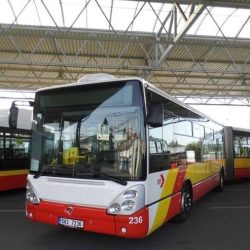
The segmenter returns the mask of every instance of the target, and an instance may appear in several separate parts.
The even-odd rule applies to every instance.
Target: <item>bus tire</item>
[[[224,187],[224,175],[223,168],[220,172],[220,180],[218,185],[216,189],[216,191],[221,192],[223,191]]]
[[[180,212],[174,219],[175,222],[181,223],[185,222],[188,217],[188,216],[191,211],[193,201],[192,197],[192,193],[191,184],[187,183],[185,183],[182,189],[181,198],[181,210]]]

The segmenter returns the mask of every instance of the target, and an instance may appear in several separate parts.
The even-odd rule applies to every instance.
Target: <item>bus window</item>
[[[163,152],[162,147],[162,143],[160,141],[156,141],[157,151],[157,153],[162,153]]]
[[[150,167],[149,169],[150,173],[151,173],[168,169],[170,166],[170,155],[168,151],[164,151],[163,149],[165,148],[166,150],[166,145],[164,148],[163,144],[165,144],[165,142],[158,138],[156,138],[150,137],[149,146],[150,144],[149,161]]]
[[[241,136],[234,136],[234,149],[235,157],[242,157],[247,158],[245,157],[250,157],[250,141],[248,137],[243,135]]]
[[[57,91],[54,90],[42,92],[37,98],[37,129],[33,133],[33,138],[39,140],[40,135],[42,135],[41,143],[35,143],[43,147],[38,151],[33,146],[32,151],[32,158],[37,162],[31,170],[37,172],[46,169],[51,166],[50,170],[46,171],[46,176],[54,175],[52,169],[56,170],[56,175],[72,178],[86,178],[93,179],[100,178],[93,174],[97,172],[103,176],[106,174],[118,179],[131,180],[140,180],[145,178],[146,168],[146,164],[143,164],[145,147],[143,125],[142,101],[140,89],[138,81],[124,81],[126,82],[105,83],[94,85],[77,85],[70,89],[64,88]]]
[[[188,163],[201,162],[201,153],[202,141],[204,137],[204,125],[199,124],[204,121],[203,117],[175,103],[165,99],[155,93],[146,95],[151,97],[151,101],[162,102],[164,109],[164,119],[163,126],[156,128],[149,127],[149,135],[157,140],[157,149],[161,150],[162,154],[165,150],[167,153],[168,161],[167,161],[164,169],[168,169],[174,164],[177,166],[184,165]],[[152,167],[149,163],[150,168],[161,170],[161,168],[155,168],[155,158],[154,163]],[[153,158],[161,157],[160,153],[156,156],[155,154]],[[164,146],[166,149],[162,150]],[[150,159],[152,158],[150,155]]]
[[[193,136],[199,138],[204,138],[204,127],[202,125],[195,123],[193,123]]]
[[[157,153],[155,142],[154,140],[150,140],[150,154],[154,154]]]
[[[210,134],[210,135],[206,137],[203,143],[202,152],[202,156],[204,161],[222,159],[224,155],[223,152],[223,141],[222,132],[218,132],[216,133]]]

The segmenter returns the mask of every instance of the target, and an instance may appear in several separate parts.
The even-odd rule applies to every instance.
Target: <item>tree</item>
[[[202,161],[201,160],[201,153],[202,145],[202,141],[197,141],[199,142],[193,142],[188,144],[186,148],[186,150],[193,150],[195,153],[195,160],[198,162]]]

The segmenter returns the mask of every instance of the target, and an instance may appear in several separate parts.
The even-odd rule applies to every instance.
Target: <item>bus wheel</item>
[[[218,192],[222,192],[224,188],[224,175],[222,170],[221,169],[220,176],[220,180],[218,185],[216,189]]]
[[[191,210],[192,206],[192,196],[191,187],[190,185],[186,183],[183,187],[181,197],[181,210],[179,214],[175,217],[174,221],[181,223],[185,221],[187,218]]]

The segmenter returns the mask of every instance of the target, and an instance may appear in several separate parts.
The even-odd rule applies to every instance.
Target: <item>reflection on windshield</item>
[[[54,112],[47,112],[40,114],[41,118],[37,127],[41,127],[41,133],[36,133],[42,135],[42,144],[41,167],[40,171],[46,170],[44,174],[67,177],[86,178],[101,178],[106,176],[99,173],[102,173],[113,177],[122,178],[128,180],[137,180],[144,177],[144,170],[142,169],[145,146],[144,135],[142,132],[142,120],[141,107],[137,106],[127,105],[115,107],[114,105],[107,105],[112,97],[97,107],[79,109],[66,111],[61,109]]]

